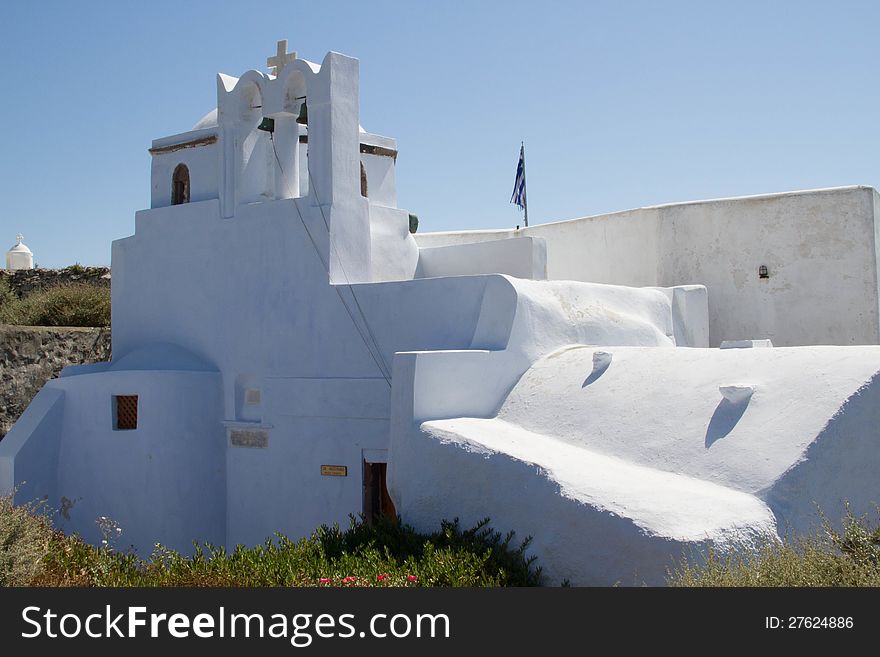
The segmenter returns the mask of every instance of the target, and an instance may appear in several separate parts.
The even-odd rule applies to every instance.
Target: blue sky
[[[328,49],[351,55],[361,60],[361,122],[367,130],[398,138],[398,204],[419,215],[422,231],[513,226],[522,216],[509,202],[520,140],[526,140],[530,220],[534,224],[664,202],[852,184],[880,185],[877,64],[880,2],[678,2],[563,2],[279,1],[268,3],[210,1],[1,3],[0,7],[1,125],[5,128],[0,168],[0,246],[7,249],[21,230],[41,266],[110,263],[110,241],[133,233],[135,211],[149,206],[149,146],[152,139],[187,130],[216,103],[215,74],[262,70],[278,39],[287,38],[301,57],[320,62]]]

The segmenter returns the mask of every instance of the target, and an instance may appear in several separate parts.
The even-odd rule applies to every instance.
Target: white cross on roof
[[[24,237],[21,233],[19,233],[16,235],[16,239],[18,243],[21,243],[23,241]]]
[[[297,52],[287,53],[287,49],[288,43],[286,39],[277,41],[277,50],[276,55],[267,58],[267,66],[274,68],[273,74],[277,77],[281,72],[286,63],[295,60],[297,57]]]

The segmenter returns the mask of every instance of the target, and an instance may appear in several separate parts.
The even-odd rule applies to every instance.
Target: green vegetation
[[[9,497],[0,498],[0,584],[44,586],[323,586],[360,587],[443,586],[489,587],[538,585],[541,571],[533,568],[534,558],[525,556],[528,540],[516,548],[511,543],[512,533],[503,537],[489,528],[487,520],[468,530],[462,530],[456,522],[443,522],[438,533],[422,534],[392,518],[370,525],[352,518],[348,529],[322,526],[310,537],[295,541],[280,535],[255,548],[238,547],[231,552],[209,545],[198,546],[191,558],[158,545],[151,558],[142,560],[130,552],[119,551],[113,546],[122,540],[123,532],[110,520],[102,517],[98,522],[104,536],[103,547],[91,547],[78,538],[51,531],[47,519],[33,507],[13,507]]]
[[[82,282],[60,284],[37,291],[20,298],[9,288],[8,280],[2,279],[0,283],[0,324],[7,324],[31,326],[60,326],[105,327],[110,325],[110,288]]]
[[[539,585],[542,576],[532,557],[525,557],[529,539],[514,547],[511,533],[504,536],[490,529],[487,520],[465,531],[455,522],[443,522],[436,533],[423,534],[391,518],[370,525],[352,518],[348,529],[322,526],[309,537],[296,541],[280,535],[254,548],[238,547],[231,551],[208,545],[197,546],[191,558],[159,545],[147,560],[116,548],[125,534],[107,517],[97,520],[105,539],[101,548],[91,547],[78,538],[53,530],[46,515],[35,505],[13,506],[10,497],[0,497],[0,586],[223,586],[240,587],[273,586],[381,587],[452,586],[479,587]],[[880,586],[880,529],[847,512],[839,532],[825,523],[823,531],[810,538],[789,538],[781,542],[769,542],[754,552],[722,555],[711,550],[704,558],[687,560],[669,574],[668,584],[680,587],[771,587]]]
[[[18,297],[10,287],[8,279],[4,277],[0,277],[0,317],[4,312],[5,308],[19,301]],[[0,323],[4,322],[0,319]]]
[[[880,586],[880,526],[872,527],[862,518],[856,518],[848,509],[840,531],[833,529],[827,521],[823,521],[823,530],[812,537],[787,537],[783,542],[768,542],[753,553],[720,554],[711,550],[702,560],[685,561],[669,575],[669,585],[689,587],[811,587]]]
[[[41,573],[43,557],[47,554],[53,538],[53,531],[47,519],[34,504],[17,506],[12,505],[11,496],[0,497],[0,586],[25,586]]]

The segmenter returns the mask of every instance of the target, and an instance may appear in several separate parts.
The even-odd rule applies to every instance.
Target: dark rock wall
[[[26,295],[33,291],[42,289],[58,284],[84,282],[100,286],[109,287],[111,282],[110,267],[88,267],[74,266],[63,269],[43,269],[21,270],[11,272],[0,268],[0,280],[4,279],[8,280],[11,288],[19,297]]]
[[[110,328],[36,327],[0,325],[0,438],[5,435],[46,381],[57,376],[64,366],[109,360],[111,352]]]

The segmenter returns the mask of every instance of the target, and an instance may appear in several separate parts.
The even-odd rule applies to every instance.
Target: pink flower
[[[319,582],[322,584],[327,584],[332,582],[332,579],[328,578],[320,578]]]
[[[382,574],[377,576],[377,580],[380,581],[384,581],[388,576],[387,574]]]
[[[349,576],[342,579],[343,583],[351,583],[357,581],[358,578],[354,576]]]
[[[413,582],[417,581],[417,577],[413,575],[408,575],[407,578],[408,581]]]

